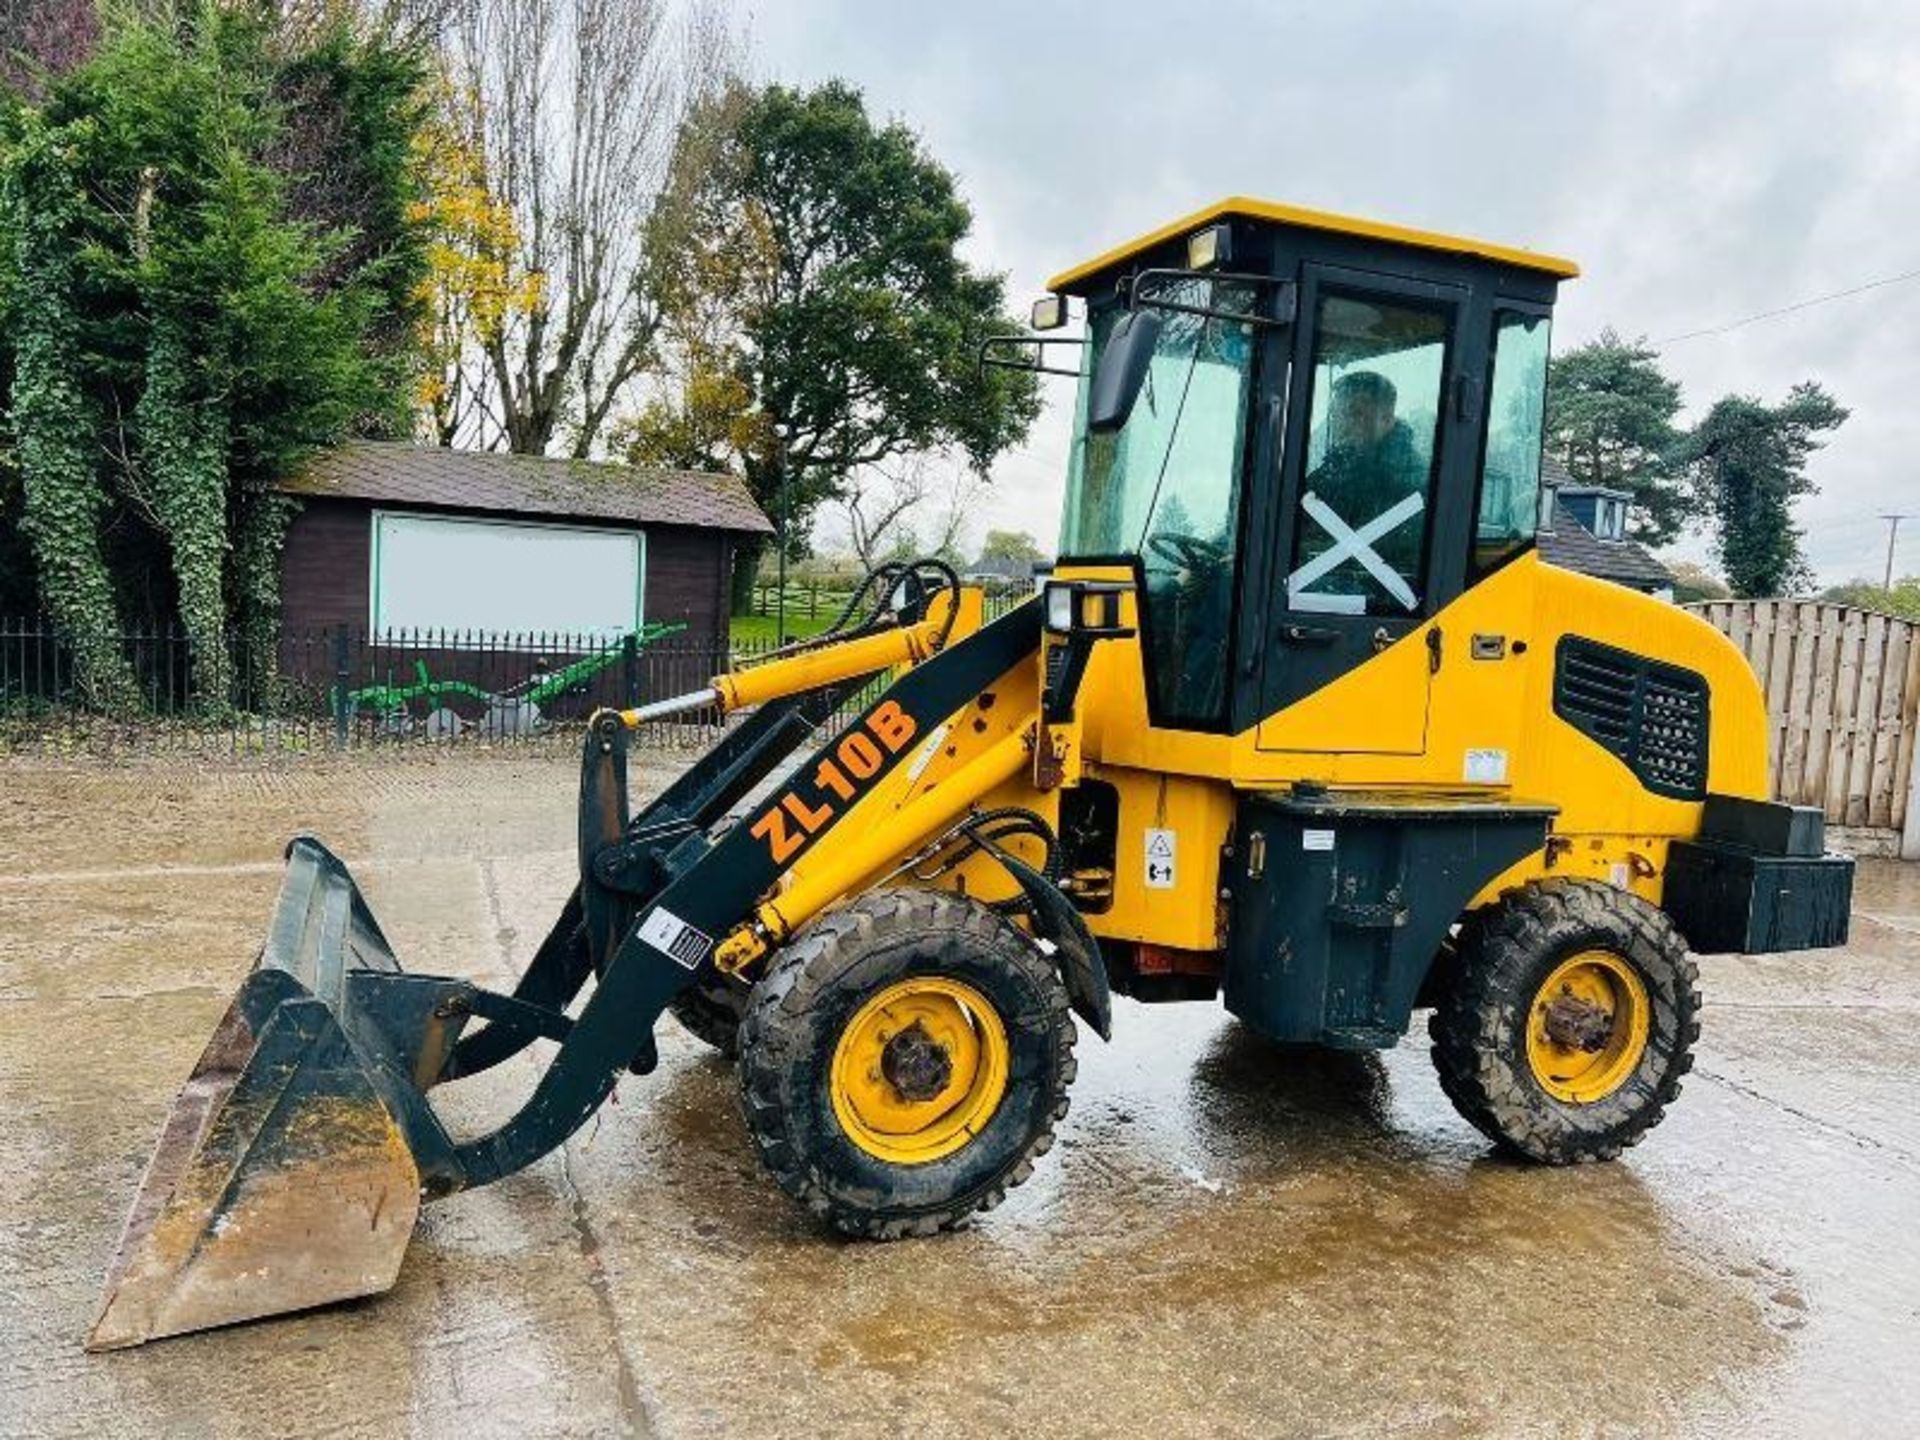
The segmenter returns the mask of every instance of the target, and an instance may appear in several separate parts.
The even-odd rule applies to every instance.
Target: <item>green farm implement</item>
[[[378,683],[347,692],[346,703],[349,714],[375,717],[389,732],[410,734],[419,726],[430,739],[454,738],[472,727],[493,738],[530,734],[542,724],[544,708],[563,696],[584,693],[595,678],[641,648],[686,630],[684,622],[647,624],[613,644],[555,670],[537,669],[533,675],[506,690],[492,691],[467,680],[433,678],[424,659],[414,661],[414,681],[408,684]],[[479,720],[467,721],[448,702],[462,698],[482,708]],[[416,717],[415,706],[424,703],[427,708],[424,718]]]

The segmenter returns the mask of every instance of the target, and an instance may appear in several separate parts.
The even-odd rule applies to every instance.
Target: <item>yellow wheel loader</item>
[[[1439,1083],[1467,1119],[1508,1153],[1553,1165],[1610,1158],[1643,1136],[1677,1094],[1700,1024],[1694,951],[1769,951],[1838,944],[1847,932],[1851,862],[1825,853],[1819,815],[1768,802],[1763,697],[1738,650],[1701,621],[1662,601],[1543,564],[1535,551],[1550,308],[1573,264],[1527,250],[1232,198],[1063,273],[1035,309],[1035,334],[985,347],[984,361],[1075,372],[1080,385],[1058,565],[1034,599],[984,624],[982,596],[935,561],[882,568],[830,632],[682,698],[592,719],[583,748],[577,887],[512,995],[401,968],[345,867],[317,839],[296,838],[268,940],[172,1113],[131,1213],[90,1343],[102,1349],[380,1291],[392,1283],[421,1204],[515,1172],[566,1141],[626,1073],[651,1071],[662,1013],[735,1055],[746,1126],[775,1183],[836,1231],[882,1238],[938,1232],[997,1202],[1048,1150],[1074,1075],[1077,1026],[1108,1036],[1114,992],[1145,1002],[1213,1000],[1268,1037],[1338,1047],[1391,1047],[1427,1008]],[[642,721],[713,704],[738,718],[715,748],[635,813],[627,796],[628,737]],[[452,1134],[433,1094],[541,1040],[558,1046],[517,1112],[491,1134]]]

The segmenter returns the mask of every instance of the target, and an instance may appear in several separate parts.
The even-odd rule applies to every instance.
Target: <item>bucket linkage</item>
[[[612,712],[596,718],[586,743],[581,796],[582,879],[511,996],[461,980],[405,973],[345,864],[316,838],[294,839],[267,940],[175,1103],[140,1186],[112,1261],[87,1348],[102,1350],[382,1292],[393,1284],[423,1203],[516,1171],[564,1141],[599,1105],[623,1070],[653,1068],[652,1022],[697,970],[653,947],[622,949],[640,911],[710,847],[704,832],[800,744],[841,698],[842,686],[765,705],[628,824],[625,727]],[[521,1112],[495,1133],[463,1144],[450,1136],[428,1100],[432,1087],[491,1068],[544,1037],[562,1045]],[[576,1022],[565,1009],[594,973],[601,981]],[[742,913],[753,897],[712,895],[721,912]]]
[[[655,1068],[654,1024],[675,995],[713,976],[713,950],[785,873],[752,822],[723,823],[872,673],[828,675],[805,655],[815,683],[766,700],[637,816],[627,819],[628,718],[607,710],[591,720],[584,747],[579,812],[580,881],[511,996],[459,979],[405,973],[345,865],[315,838],[295,839],[267,941],[169,1115],[112,1261],[88,1348],[106,1349],[381,1292],[394,1282],[422,1202],[502,1178],[560,1146],[600,1106],[622,1073]],[[926,730],[1039,646],[1038,607],[1028,605],[913,667],[869,710],[920,716]],[[432,1088],[497,1066],[540,1038],[559,1044],[521,1108],[497,1130],[465,1141],[450,1135],[429,1101]],[[889,753],[875,780],[903,759]]]

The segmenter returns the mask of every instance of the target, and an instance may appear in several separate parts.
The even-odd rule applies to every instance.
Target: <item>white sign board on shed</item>
[[[428,631],[474,631],[495,634],[554,634],[609,638],[637,629],[643,617],[644,535],[638,531],[375,511],[372,520],[371,626],[376,634],[390,637]]]

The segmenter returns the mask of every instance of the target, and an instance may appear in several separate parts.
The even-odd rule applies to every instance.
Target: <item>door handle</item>
[[[1286,623],[1280,629],[1278,638],[1284,643],[1302,645],[1332,645],[1337,641],[1340,632],[1332,628],[1308,626],[1295,623]]]

